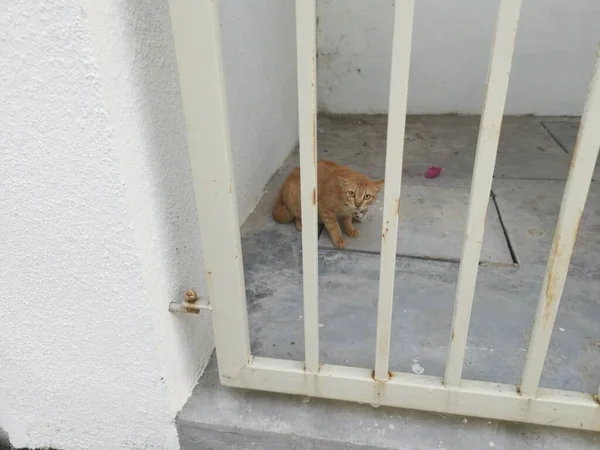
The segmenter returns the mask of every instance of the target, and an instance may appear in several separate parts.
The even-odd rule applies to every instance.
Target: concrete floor
[[[525,357],[525,351],[570,161],[576,120],[509,116],[504,120],[488,216],[465,363],[464,378],[517,384]],[[477,136],[479,118],[450,116],[409,117],[407,129],[392,332],[390,370],[442,376],[445,364],[464,223]],[[180,416],[180,430],[192,449],[202,433],[218,442],[227,426],[247,428],[253,448],[350,448],[346,442],[373,448],[435,448],[464,449],[487,448],[490,441],[498,448],[598,448],[600,438],[594,434],[468,419],[468,424],[458,418],[388,409],[379,411],[356,405],[314,399],[308,406],[295,398],[259,393],[248,393],[217,387],[213,366]],[[264,196],[242,229],[252,350],[255,355],[303,360],[301,238],[294,226],[275,224],[269,210],[278,187],[297,162],[297,154],[292,154],[267,186]],[[328,363],[372,368],[374,359],[381,220],[380,203],[369,211],[369,221],[357,225],[362,235],[350,243],[348,251],[332,249],[326,232],[322,232],[319,244],[321,358]],[[600,269],[595,261],[600,244],[600,188],[594,182],[589,196],[542,379],[541,386],[594,393],[600,382]],[[321,117],[319,121],[319,156],[346,164],[377,179],[384,176],[386,117]],[[259,436],[305,437],[287,447],[261,446]],[[431,164],[444,168],[438,179],[425,179],[422,174]],[[277,409],[278,427],[268,422]],[[227,448],[252,448],[242,443]],[[209,405],[218,405],[218,413]]]

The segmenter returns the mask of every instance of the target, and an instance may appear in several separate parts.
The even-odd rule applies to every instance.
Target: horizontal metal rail
[[[463,380],[460,387],[446,387],[440,377],[391,372],[389,380],[381,381],[373,379],[373,370],[324,364],[317,375],[310,375],[311,383],[307,383],[307,375],[301,362],[255,357],[251,363],[235,377],[225,380],[224,385],[306,396],[349,401],[460,415],[474,416],[491,419],[513,421],[594,431],[600,431],[600,407],[591,394],[545,389],[540,389],[534,400],[517,394],[515,386],[495,383]]]

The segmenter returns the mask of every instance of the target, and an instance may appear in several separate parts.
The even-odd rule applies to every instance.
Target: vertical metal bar
[[[542,373],[547,351],[556,317],[578,231],[580,220],[583,212],[594,170],[600,145],[600,48],[596,56],[596,61],[587,97],[562,201],[559,215],[532,330],[519,393],[532,397],[536,393]]]
[[[469,205],[457,285],[449,352],[444,381],[447,386],[459,386],[461,379],[468,332],[487,212],[489,202],[498,144],[510,75],[514,45],[520,13],[521,0],[502,0],[499,7],[494,40],[492,46],[484,103],[481,120],[471,187]]]
[[[298,87],[299,131],[301,182],[302,235],[304,322],[305,344],[305,371],[316,373],[319,369],[319,328],[318,285],[318,249],[317,166],[317,78],[316,55],[316,0],[296,0],[297,67]]]
[[[191,162],[210,302],[213,308],[212,317],[221,380],[237,376],[251,359],[239,223],[232,160],[221,47],[218,2],[208,1],[170,0],[170,9],[190,158]]]
[[[386,186],[384,196],[384,203],[381,248],[379,290],[377,320],[376,354],[374,375],[379,381],[388,379],[391,328],[397,244],[398,214],[399,214],[407,101],[414,9],[414,0],[396,0],[395,9],[388,120],[385,177]]]

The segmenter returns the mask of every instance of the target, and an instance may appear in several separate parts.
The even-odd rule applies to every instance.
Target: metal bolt
[[[189,303],[195,303],[198,299],[197,293],[193,289],[189,289],[185,294],[185,301]]]

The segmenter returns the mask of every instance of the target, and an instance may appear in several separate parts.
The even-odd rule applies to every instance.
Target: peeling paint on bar
[[[508,86],[515,40],[520,13],[521,0],[502,0],[499,8],[494,39],[491,52],[489,69],[476,153],[464,239],[458,278],[448,358],[445,373],[445,385],[450,386],[459,386],[461,381],[467,338],[484,233],[500,132]]]
[[[385,184],[381,249],[378,304],[375,373],[375,379],[387,379],[389,375],[390,342],[397,243],[397,235],[399,215],[402,174],[408,86],[414,14],[414,0],[396,0],[395,7],[391,78],[389,100],[389,109],[385,171]]]
[[[318,267],[318,231],[317,142],[316,41],[316,0],[296,0],[297,68],[298,84],[299,132],[300,160],[302,229],[303,293],[304,309],[305,365],[307,372],[318,372],[320,363],[319,344]]]
[[[600,146],[600,73],[600,48],[597,53],[595,66],[587,97],[562,201],[559,215],[530,338],[525,365],[520,386],[520,394],[532,397],[536,395],[541,377],[546,356],[567,275],[572,254],[575,245],[580,222],[591,182]]]
[[[219,11],[218,2],[191,2],[184,0],[170,0],[169,4],[189,151],[202,242],[203,254],[207,272],[208,295],[213,312],[213,327],[217,352],[218,365],[221,376],[235,376],[250,360],[250,346],[240,232],[232,158],[221,44]],[[204,306],[195,303],[180,306],[188,311]]]

